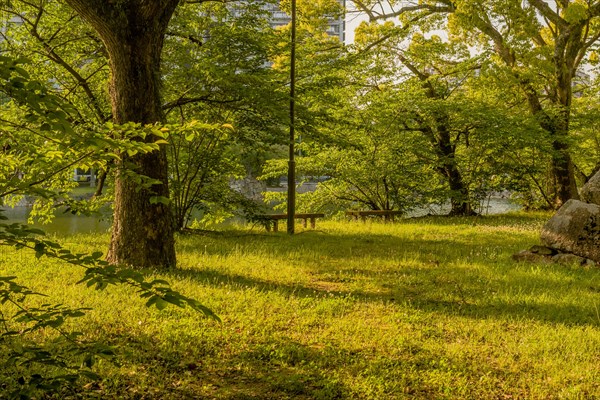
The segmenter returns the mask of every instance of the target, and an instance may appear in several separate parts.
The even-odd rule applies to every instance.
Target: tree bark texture
[[[552,173],[555,180],[554,184],[555,190],[554,197],[556,210],[559,208],[570,199],[579,199],[575,175],[575,167],[570,154],[570,149],[567,142],[569,127],[568,129],[569,115],[565,112],[566,115],[561,115],[561,120],[554,122],[552,141],[553,150],[552,161]]]
[[[575,168],[570,154],[570,150],[567,140],[570,128],[570,121],[573,93],[573,81],[578,67],[580,54],[584,46],[582,36],[585,24],[582,22],[562,28],[555,44],[555,50],[553,58],[557,85],[555,98],[550,99],[561,108],[554,122],[553,137],[553,174],[556,180],[556,208],[560,207],[570,199],[579,199],[575,174]]]
[[[456,162],[456,145],[452,143],[451,135],[448,129],[449,122],[447,115],[437,117],[437,134],[432,135],[433,139],[432,144],[438,159],[438,164],[437,171],[447,180],[450,190],[451,210],[449,216],[470,216],[475,214],[470,199],[469,190],[465,182]]]
[[[114,123],[119,124],[130,122],[149,124],[163,121],[160,91],[161,78],[160,71],[160,62],[166,28],[180,0],[65,0],[68,4],[92,25],[103,41],[109,54],[111,75],[109,86]],[[123,155],[118,167],[115,189],[114,219],[110,246],[107,258],[111,263],[128,265],[141,268],[174,266],[176,262],[174,243],[173,217],[169,206],[161,203],[152,204],[150,200],[154,196],[169,197],[166,148],[161,147],[160,151],[132,156]],[[141,188],[139,184],[127,171],[131,171],[162,183],[148,188]]]

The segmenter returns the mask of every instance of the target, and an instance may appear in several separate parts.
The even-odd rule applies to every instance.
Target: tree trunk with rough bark
[[[468,188],[464,180],[461,172],[456,162],[456,144],[452,143],[449,127],[450,123],[449,118],[446,114],[436,116],[436,129],[437,133],[430,132],[430,139],[439,163],[437,169],[438,173],[444,177],[448,184],[450,189],[450,197],[451,207],[450,216],[468,216],[475,215],[471,202]]]
[[[575,168],[570,153],[569,145],[565,142],[568,140],[568,133],[559,133],[552,136],[553,155],[552,156],[552,174],[554,178],[553,185],[555,189],[554,192],[555,209],[559,208],[570,199],[579,199],[578,191],[575,176]]]
[[[553,122],[553,145],[552,170],[556,180],[555,184],[556,190],[555,197],[557,209],[570,199],[579,199],[575,174],[575,169],[571,156],[568,142],[573,94],[573,80],[578,69],[580,53],[584,47],[582,36],[585,24],[579,23],[568,26],[561,29],[555,44],[553,59],[556,83],[556,93],[550,97],[552,102],[558,106],[560,110]]]
[[[180,0],[65,0],[68,4],[93,26],[105,44],[110,60],[111,77],[109,87],[114,123],[119,124],[134,122],[144,124],[163,122],[162,104],[160,94],[160,62],[166,28]],[[142,268],[175,266],[175,260],[173,217],[169,206],[159,202],[150,202],[153,197],[168,197],[166,148],[161,147],[160,151],[130,157],[124,153],[118,167],[115,191],[115,208],[111,242],[107,258],[112,263],[129,265]],[[132,178],[128,170],[160,182],[144,189]],[[150,137],[150,141],[157,139]]]
[[[463,178],[462,174],[456,161],[456,143],[453,143],[450,130],[450,118],[446,112],[440,112],[435,118],[435,123],[433,127],[426,127],[423,132],[428,138],[430,142],[438,163],[436,170],[446,181],[450,189],[450,197],[451,207],[450,216],[471,216],[476,214],[472,207],[469,189]],[[405,58],[401,58],[402,62],[422,81],[428,98],[436,100],[441,100],[443,99],[429,80],[430,74],[421,72],[411,64]]]

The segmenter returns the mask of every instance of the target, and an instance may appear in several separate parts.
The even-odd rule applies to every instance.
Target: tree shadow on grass
[[[338,344],[319,344],[307,345],[286,337],[259,337],[248,343],[237,343],[225,351],[220,350],[222,343],[213,343],[208,352],[198,345],[198,334],[178,335],[179,342],[174,346],[159,336],[120,336],[116,339],[123,344],[123,351],[128,354],[117,371],[96,389],[99,398],[142,399],[149,398],[178,399],[265,400],[312,400],[317,399],[326,400],[356,398],[417,398],[422,399],[447,398],[458,386],[463,394],[456,398],[485,398],[477,394],[478,385],[468,385],[469,380],[475,384],[483,373],[488,380],[494,380],[499,383],[508,381],[510,388],[496,387],[496,395],[511,398],[527,397],[522,388],[512,386],[509,382],[518,382],[520,371],[493,365],[478,365],[475,372],[469,360],[429,349],[418,342],[407,339],[392,352],[374,352],[370,348],[350,349]],[[426,378],[439,375],[454,376],[463,382],[439,379],[435,381]],[[355,382],[355,386],[348,386],[347,381]]]
[[[175,269],[167,273],[216,287],[228,285],[234,290],[256,290],[260,292],[274,292],[284,296],[320,298],[328,296],[351,298],[361,302],[374,302],[407,305],[427,312],[448,314],[480,319],[491,318],[525,318],[545,322],[584,325],[600,325],[594,305],[573,300],[600,291],[600,285],[594,271],[555,265],[518,264],[512,261],[510,255],[521,249],[530,236],[526,229],[522,235],[518,231],[490,230],[474,231],[448,238],[446,230],[415,230],[414,235],[405,232],[399,235],[383,232],[359,234],[326,234],[318,232],[307,232],[300,237],[269,235],[220,236],[217,242],[211,242],[203,248],[196,242],[183,242],[182,251],[227,257],[233,253],[235,258],[240,260],[247,256],[259,257],[266,255],[273,271],[272,279],[253,276],[252,271],[232,272],[204,266]],[[294,284],[284,277],[277,279],[277,259],[284,263],[302,268],[302,281]],[[523,216],[464,219],[484,223],[488,226],[519,226],[523,224]],[[434,225],[451,224],[445,219],[433,218],[429,221]],[[528,223],[539,223],[539,218],[530,218]],[[540,273],[540,269],[548,270],[548,274]]]
[[[274,257],[280,257],[283,262],[319,263],[323,261],[349,262],[362,257],[369,257],[375,260],[398,260],[409,258],[424,262],[434,261],[443,262],[468,261],[522,250],[523,238],[499,233],[487,235],[483,238],[445,237],[437,239],[423,239],[418,232],[411,237],[400,237],[389,234],[374,234],[364,235],[356,234],[338,235],[309,232],[299,240],[287,237],[267,236],[245,236],[241,238],[232,237],[219,240],[217,244],[213,243],[201,245],[188,242],[179,245],[179,251],[193,255],[218,256],[226,257],[234,255],[239,257],[264,254]]]
[[[177,341],[174,345],[162,336],[120,336],[118,340],[123,341],[126,352],[131,354],[118,372],[121,376],[111,378],[115,383],[105,395],[119,393],[119,398],[127,399],[132,398],[255,400],[375,398],[451,398],[452,389],[462,390],[456,398],[528,398],[527,387],[519,377],[528,365],[471,364],[472,359],[437,350],[407,336],[392,349],[379,351],[368,347],[351,347],[338,342],[320,342],[309,345],[279,334],[275,337],[266,335],[236,338],[236,334],[214,335],[214,331],[205,337],[203,333],[176,333]],[[478,386],[481,376],[497,384],[484,389]],[[427,379],[437,375],[437,380]],[[450,379],[439,379],[443,375]],[[355,382],[351,387],[347,382]]]
[[[188,269],[174,270],[169,273],[177,277],[194,280],[202,284],[217,288],[227,286],[228,290],[268,292],[287,297],[323,299],[344,298],[359,302],[370,302],[391,304],[418,309],[425,312],[445,314],[477,319],[528,319],[551,323],[600,326],[600,320],[592,303],[589,307],[562,302],[559,293],[574,292],[568,297],[575,298],[586,294],[592,296],[598,293],[600,288],[586,283],[586,276],[593,277],[593,271],[579,271],[582,276],[579,282],[566,281],[557,286],[556,279],[526,273],[530,266],[515,263],[513,267],[523,273],[493,281],[476,270],[466,271],[462,268],[445,267],[425,272],[422,268],[402,267],[401,276],[392,271],[385,275],[377,274],[382,282],[376,291],[371,292],[360,289],[345,289],[343,283],[330,285],[325,281],[315,281],[308,284],[290,284],[264,280],[253,277],[226,273],[213,269],[192,270]],[[568,274],[571,270],[562,266],[545,266]],[[355,270],[355,276],[369,277],[373,272]],[[510,292],[513,288],[520,292],[511,298]]]
[[[175,346],[163,339],[146,335],[129,337],[120,335],[112,345],[120,344],[121,351],[127,355],[119,371],[108,380],[103,395],[110,396],[117,392],[122,399],[158,398],[163,399],[217,399],[232,400],[339,399],[352,397],[348,388],[327,371],[353,359],[348,351],[337,349],[321,349],[301,344],[289,339],[261,338],[259,342],[245,344],[237,343],[234,350],[223,350],[218,343],[210,343],[208,351],[198,346],[198,334],[178,334],[178,341]]]

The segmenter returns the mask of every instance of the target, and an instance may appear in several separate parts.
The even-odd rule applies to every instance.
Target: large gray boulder
[[[248,199],[252,200],[256,202],[261,203],[264,199],[263,192],[266,192],[267,187],[265,182],[257,180],[257,179],[251,176],[246,176],[245,178],[237,180],[231,180],[229,184],[232,189],[241,194]]]
[[[593,204],[600,205],[600,170],[583,186],[580,192],[580,196],[582,201]]]
[[[600,206],[595,204],[590,204],[575,200],[568,200],[546,224],[542,229],[541,236],[541,240],[545,246],[556,249],[562,252],[572,253],[576,255],[600,262]]]

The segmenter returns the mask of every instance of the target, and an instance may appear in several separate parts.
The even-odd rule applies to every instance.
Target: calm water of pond
[[[52,222],[48,224],[36,224],[34,225],[48,233],[63,235],[70,235],[78,233],[107,232],[111,225],[110,221],[103,219],[99,216],[79,216],[68,213],[62,213],[58,212]],[[4,222],[12,223],[13,222],[26,223],[32,208],[23,206],[22,207],[4,208],[3,214],[10,219]]]
[[[52,223],[35,225],[48,233],[63,235],[70,235],[78,233],[103,233],[108,231],[111,225],[109,219],[96,216],[91,217],[85,216],[79,216],[68,213],[57,213],[55,218]],[[521,207],[517,204],[513,203],[510,199],[494,198],[482,205],[483,208],[476,210],[484,215],[501,214],[513,211],[518,211]],[[8,217],[10,222],[15,222],[26,223],[28,217],[31,209],[30,207],[4,208],[4,215]],[[436,205],[409,213],[409,217],[414,217],[429,214],[440,215],[449,212],[450,206],[440,206]]]
[[[474,210],[482,215],[488,215],[503,214],[521,210],[522,207],[508,198],[501,198],[492,198],[482,203]],[[450,203],[443,205],[433,205],[407,213],[409,217],[417,217],[429,214],[436,215],[443,215],[449,213],[451,209]]]

